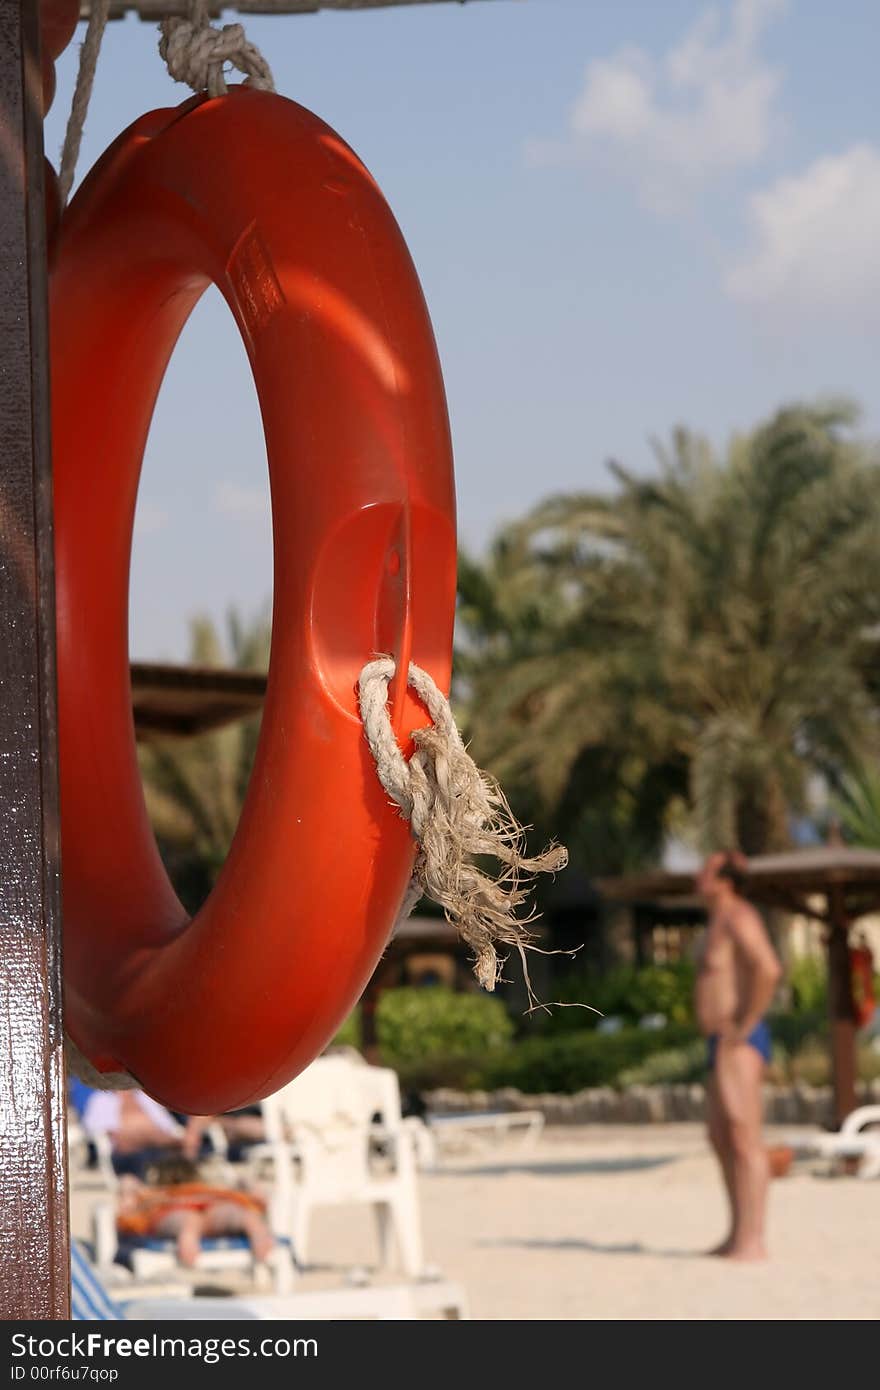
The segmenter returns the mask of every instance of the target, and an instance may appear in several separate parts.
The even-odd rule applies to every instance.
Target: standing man
[[[699,963],[695,989],[695,1011],[699,1027],[708,1040],[709,1083],[707,1088],[709,1137],[719,1161],[731,1211],[731,1228],[728,1237],[713,1253],[737,1260],[759,1260],[766,1257],[764,1229],[769,1167],[762,1136],[762,1086],[764,1067],[770,1057],[770,1034],[764,1016],[783,972],[760,916],[743,894],[748,862],[740,855],[716,852],[707,859],[696,884],[709,910],[709,921]]]

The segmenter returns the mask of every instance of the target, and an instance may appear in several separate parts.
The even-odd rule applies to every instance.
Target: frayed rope
[[[407,683],[429,711],[433,724],[410,735],[417,748],[409,762],[403,756],[392,729],[387,706],[388,686],[397,669],[391,657],[382,657],[365,665],[358,685],[360,713],[381,784],[410,825],[419,847],[413,878],[397,922],[404,920],[423,894],[442,906],[447,918],[474,953],[474,971],[480,986],[493,991],[500,974],[498,947],[511,946],[523,955],[534,943],[527,926],[538,917],[533,909],[520,916],[517,911],[527,901],[535,874],[558,872],[568,863],[567,849],[555,843],[533,858],[525,854],[525,829],[517,822],[499,785],[476,765],[466,749],[448,703],[428,673],[410,663]],[[474,860],[494,859],[499,867],[494,874]]]

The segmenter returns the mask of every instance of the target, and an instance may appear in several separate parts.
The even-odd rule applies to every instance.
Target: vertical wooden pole
[[[361,1039],[361,1049],[367,1061],[373,1064],[380,1064],[381,1058],[376,1029],[375,1016],[376,1007],[383,990],[393,987],[401,982],[401,969],[398,951],[392,946],[389,954],[381,960],[364,991],[360,1001]]]
[[[636,904],[631,910],[632,917],[635,964],[639,969],[651,963],[651,936],[652,930],[650,909],[646,910],[643,906]]]
[[[834,1120],[838,1126],[856,1105],[856,1039],[857,1023],[850,968],[848,938],[849,925],[842,889],[833,884],[828,891],[828,933],[829,1002]]]
[[[56,738],[54,604],[48,375],[47,278],[44,211],[38,0],[0,0],[0,1030],[0,1316],[7,1320],[69,1317],[68,1235],[63,1050],[59,948],[60,890]]]

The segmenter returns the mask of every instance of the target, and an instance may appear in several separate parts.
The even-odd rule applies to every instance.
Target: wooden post
[[[856,1105],[856,1039],[857,1023],[850,968],[848,937],[849,924],[842,887],[832,884],[828,891],[828,919],[829,1019],[830,1027],[834,1121],[838,1126]]]
[[[375,1021],[375,1011],[383,989],[392,988],[401,982],[401,967],[400,952],[392,943],[386,955],[380,962],[362,994],[360,1002],[361,1036],[361,1049],[367,1061],[373,1064],[379,1064],[381,1060]]]
[[[653,915],[650,908],[646,908],[637,903],[631,910],[635,964],[640,969],[651,964],[652,924]]]
[[[66,1138],[59,946],[60,898],[55,690],[55,645],[48,376],[47,279],[44,211],[38,0],[0,0],[0,1027],[0,1315],[4,1319],[56,1319],[69,1317],[68,1223],[66,1193]]]

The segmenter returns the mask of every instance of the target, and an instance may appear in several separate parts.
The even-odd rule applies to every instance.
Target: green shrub
[[[798,1012],[773,1013],[769,1019],[770,1030],[774,1043],[779,1043],[788,1054],[793,1054],[809,1040],[815,1040],[827,1048],[827,1039],[828,1023],[827,1015],[823,1010],[807,1011]]]
[[[771,1057],[765,1072],[765,1082],[770,1085],[788,1085],[791,1079],[790,1070],[790,1055],[788,1049],[773,1036],[771,1042]]]
[[[786,978],[790,993],[792,1010],[799,1013],[819,1014],[827,1011],[827,966],[824,960],[816,956],[799,956],[792,961],[786,972]]]
[[[410,1077],[425,1070],[427,1064],[441,1072],[460,1069],[460,1063],[482,1058],[488,1053],[504,1048],[511,1040],[515,1028],[502,1002],[491,995],[455,993],[440,985],[420,988],[408,987],[384,991],[376,1007],[377,1038],[384,1062]]]
[[[828,1037],[817,1032],[809,1034],[800,1039],[794,1048],[789,1049],[775,1041],[779,1019],[773,1019],[772,1026],[774,1036],[773,1059],[767,1079],[776,1084],[788,1084],[798,1082],[814,1086],[822,1086],[831,1084],[831,1061]],[[857,1078],[864,1082],[880,1079],[880,1054],[870,1043],[864,1042],[857,1046]]]
[[[638,1065],[621,1072],[617,1085],[624,1088],[635,1085],[649,1085],[687,1083],[704,1079],[707,1065],[707,1047],[704,1039],[698,1038],[683,1046],[657,1052]]]
[[[616,966],[604,972],[586,970],[566,975],[561,983],[554,982],[554,995],[561,1003],[586,1005],[597,1011],[594,1015],[582,1008],[570,1008],[552,1011],[548,1018],[548,1026],[554,1031],[580,1032],[597,1024],[601,1016],[629,1016],[628,1004],[636,971],[630,966]]]
[[[880,1080],[880,1051],[870,1044],[866,1043],[860,1046],[858,1050],[857,1067],[857,1073],[860,1080],[865,1082]]]
[[[689,1024],[693,1018],[694,967],[690,961],[684,960],[672,965],[656,965],[642,968],[635,973],[630,998],[630,1010],[635,1019],[654,1012],[664,1013],[671,1024]]]
[[[643,1063],[650,1055],[694,1041],[693,1030],[681,1027],[672,1027],[656,1031],[629,1027],[614,1033],[601,1033],[593,1029],[540,1037],[521,1041],[505,1053],[487,1058],[480,1075],[480,1084],[488,1089],[503,1086],[514,1086],[528,1093],[552,1092],[573,1093],[584,1088],[605,1085],[620,1086],[622,1073]]]
[[[578,1033],[595,1026],[601,1016],[618,1016],[636,1023],[644,1014],[663,1013],[671,1023],[684,1025],[691,1022],[694,969],[690,960],[668,965],[640,967],[620,965],[603,972],[592,970],[569,973],[553,985],[553,997],[564,1005],[585,1004],[599,1012],[592,1014],[581,1008],[553,1008],[544,1019],[543,1030],[548,1033]]]
[[[360,1007],[356,1006],[340,1027],[338,1031],[328,1046],[333,1047],[349,1046],[361,1050],[362,1044],[361,1018]]]
[[[801,1082],[813,1086],[828,1085],[831,1079],[831,1066],[828,1046],[819,1039],[812,1037],[806,1039],[796,1052],[789,1057],[787,1066],[788,1078],[791,1082]]]

